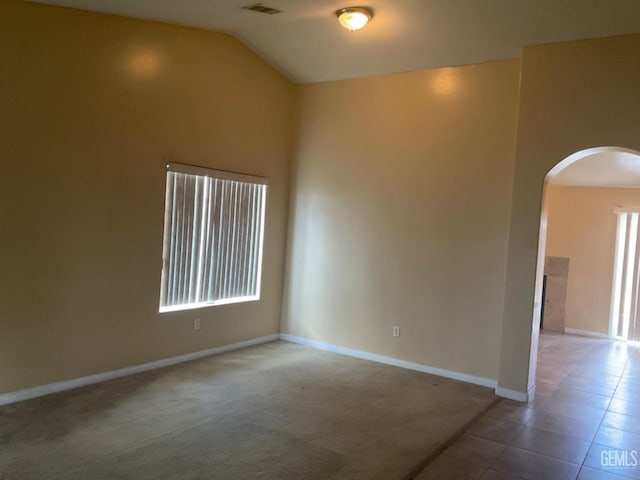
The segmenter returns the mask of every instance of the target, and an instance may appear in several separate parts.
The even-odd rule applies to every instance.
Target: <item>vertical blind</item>
[[[640,245],[639,230],[640,224],[638,211],[626,211],[621,209],[616,212],[618,216],[618,222],[615,252],[613,281],[610,326],[610,336],[616,338],[624,340],[640,340],[639,318],[640,260],[639,249]]]
[[[167,311],[198,307],[206,305],[259,299],[260,285],[266,192],[267,186],[262,179],[197,168],[179,167],[171,163],[167,172],[162,277],[160,311]]]

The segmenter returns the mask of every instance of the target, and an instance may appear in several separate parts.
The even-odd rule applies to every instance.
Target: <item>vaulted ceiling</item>
[[[352,5],[346,0],[263,0],[263,4],[283,11],[277,14],[269,15],[245,10],[241,7],[253,4],[255,0],[41,0],[45,3],[227,32],[239,39],[294,82],[301,83],[315,82],[483,62],[518,57],[523,46],[544,43],[640,32],[640,0],[367,0],[361,4],[371,7],[375,12],[373,21],[362,31],[348,32],[339,25],[334,13],[337,9]]]

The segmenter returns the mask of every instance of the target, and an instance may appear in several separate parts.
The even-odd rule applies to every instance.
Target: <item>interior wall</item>
[[[11,0],[3,0],[0,6],[0,63],[3,69],[0,78],[0,223],[2,230],[0,293],[0,393],[123,367],[279,332],[292,135],[294,88],[286,79],[229,35]],[[165,162],[173,161],[269,177],[262,290],[261,301],[164,314],[158,314],[164,208]],[[193,319],[201,318],[202,329],[194,332]]]
[[[617,216],[614,212],[615,207],[640,207],[640,188],[607,188],[564,186],[549,185],[546,190],[546,202],[548,214],[546,256],[567,257],[570,261],[565,312],[565,328],[580,330],[608,336],[617,222]]]
[[[295,159],[288,267],[282,331],[289,334],[490,379],[497,378],[503,301],[520,61],[514,60],[486,64],[299,86],[298,142]],[[394,324],[400,327],[400,338],[391,337]]]
[[[640,76],[640,34],[529,47],[523,51],[518,127],[510,227],[504,322],[501,348],[500,387],[525,393],[535,385],[535,370],[528,367],[534,365],[537,352],[537,329],[540,311],[541,279],[542,264],[537,263],[542,192],[545,175],[554,166],[573,153],[595,146],[616,146],[639,150],[638,127],[640,123],[640,91],[637,87],[637,80]]]

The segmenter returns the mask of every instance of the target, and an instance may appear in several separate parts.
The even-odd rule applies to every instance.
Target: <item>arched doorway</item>
[[[549,259],[547,255],[549,200],[549,191],[555,186],[594,187],[612,188],[627,187],[640,187],[640,152],[620,147],[597,147],[579,151],[565,158],[551,169],[545,177],[540,224],[534,300],[535,314],[541,317],[548,303],[543,301],[545,281],[545,262],[549,267]],[[606,328],[599,327],[593,331],[585,329],[569,328],[562,326],[561,332],[583,334],[592,333],[596,336],[600,336],[612,339],[634,339],[640,332],[638,326],[639,302],[637,301],[640,282],[640,259],[638,253],[640,238],[638,234],[640,211],[640,201],[631,204],[611,206],[610,214],[617,217],[617,230],[614,234],[616,241],[611,243],[610,250],[602,254],[610,258],[611,273],[602,276],[601,282],[606,282],[610,293],[606,293],[608,308],[608,312],[598,312],[600,325],[606,321]],[[536,379],[537,355],[532,355],[529,370],[529,379]],[[537,352],[540,328],[532,328],[532,350]],[[561,263],[562,258],[552,257]],[[606,314],[606,319],[600,318]]]

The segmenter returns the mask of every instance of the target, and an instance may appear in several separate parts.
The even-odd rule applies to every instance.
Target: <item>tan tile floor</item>
[[[416,480],[440,479],[499,480],[513,479],[530,480],[607,480],[640,479],[640,347],[621,342],[545,333],[540,335],[536,399],[528,404],[502,400],[470,426],[466,432],[417,476]]]

